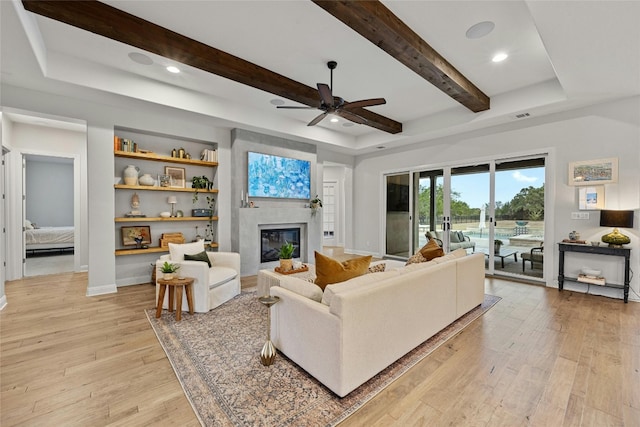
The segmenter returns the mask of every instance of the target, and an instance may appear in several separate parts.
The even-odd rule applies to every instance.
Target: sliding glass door
[[[532,278],[543,278],[542,262],[523,262],[523,257],[529,260],[533,248],[538,260],[544,238],[544,195],[545,159],[543,155],[530,158],[497,160],[478,164],[412,172],[408,174],[386,176],[387,195],[386,255],[408,257],[427,242],[427,233],[438,240],[448,252],[463,247],[468,253],[480,252],[485,254],[487,273],[499,275],[522,275]],[[404,229],[407,234],[402,236]]]

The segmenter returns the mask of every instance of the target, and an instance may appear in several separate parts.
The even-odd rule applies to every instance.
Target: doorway
[[[69,157],[50,156],[30,154],[23,154],[23,210],[24,230],[23,234],[24,250],[23,276],[34,276],[74,271],[75,209],[74,202],[74,159]]]

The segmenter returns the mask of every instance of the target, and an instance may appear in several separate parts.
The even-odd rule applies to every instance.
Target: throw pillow
[[[345,281],[350,279],[367,273],[372,256],[367,256],[356,258],[341,262],[326,256],[315,251],[316,277],[315,284],[324,290],[326,285]]]
[[[368,269],[368,273],[384,272],[386,268],[386,263],[382,262],[374,265],[371,265]]]
[[[184,260],[189,260],[205,262],[207,263],[210,268],[212,266],[211,263],[206,251],[202,251],[202,252],[192,255],[186,254],[185,252],[184,256]]]
[[[170,256],[172,262],[177,262],[184,261],[184,255],[187,254],[193,255],[205,251],[204,242],[205,241],[201,240],[196,242],[183,244],[168,243],[169,248]]]
[[[419,249],[415,254],[408,259],[405,265],[406,266],[407,265],[419,263],[426,262],[427,260],[422,254]]]
[[[459,235],[457,231],[451,231],[449,234],[451,243],[460,243]]]
[[[434,239],[431,239],[426,245],[422,247],[419,251],[426,260],[429,261],[437,257],[444,256],[444,251],[437,243]]]

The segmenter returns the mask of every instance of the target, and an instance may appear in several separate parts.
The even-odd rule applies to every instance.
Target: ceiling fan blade
[[[332,106],[334,105],[334,101],[331,89],[328,85],[322,83],[318,83],[317,85],[320,96],[323,103],[328,106]]]
[[[366,119],[346,110],[342,109],[338,109],[333,113],[355,123],[368,125],[368,122]]]
[[[312,120],[313,121],[309,122],[307,126],[313,126],[317,124],[324,119],[327,114],[328,114],[327,112],[323,112]]]
[[[367,107],[386,104],[386,100],[383,98],[373,98],[375,99],[358,100],[360,101],[349,102],[345,103],[344,107],[342,107],[348,109],[351,108],[358,108]]]
[[[287,109],[316,109],[316,107],[302,106],[290,106],[278,105],[280,106],[276,106],[276,108]]]

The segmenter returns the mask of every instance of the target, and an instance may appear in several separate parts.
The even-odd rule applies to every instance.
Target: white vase
[[[151,176],[150,174],[143,174],[138,180],[140,185],[149,186],[153,186],[155,181],[154,180]]]
[[[163,273],[163,279],[166,280],[170,280],[174,278],[174,274],[172,273]]]
[[[123,180],[125,185],[136,185],[138,184],[138,180],[139,168],[133,165],[128,165],[125,169],[123,173]]]

